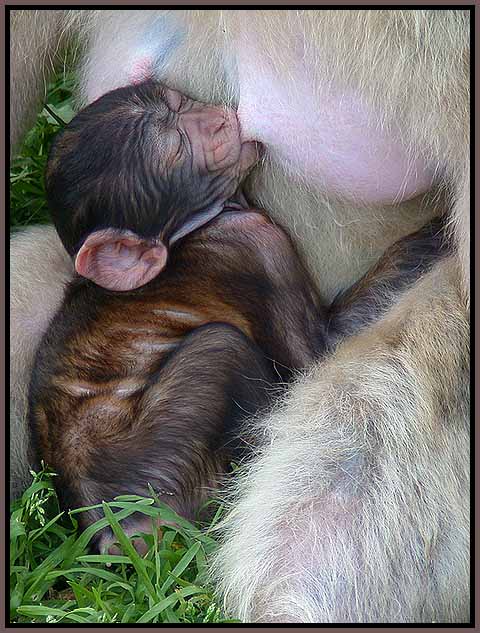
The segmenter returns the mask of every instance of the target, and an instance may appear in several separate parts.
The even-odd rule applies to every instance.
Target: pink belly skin
[[[140,83],[151,77],[153,73],[153,65],[154,61],[152,56],[145,56],[137,58],[131,67],[128,78],[132,84]]]
[[[244,140],[256,139],[264,143],[271,157],[284,165],[294,178],[315,186],[329,196],[338,197],[360,204],[392,204],[409,199],[430,189],[434,175],[434,168],[420,157],[409,155],[400,130],[390,125],[388,131],[380,126],[381,115],[364,104],[359,95],[327,80],[323,88],[313,83],[311,70],[303,60],[302,47],[287,66],[277,69],[264,49],[258,47],[250,24],[238,33],[227,54],[226,68],[237,68],[231,76],[232,86],[240,91],[238,112]],[[132,35],[122,45],[115,39],[115,54],[123,60],[119,68],[113,66],[101,45],[91,61],[92,70],[87,87],[87,102],[91,101],[107,91],[119,86],[141,81],[152,74],[162,81],[168,59],[173,57],[185,35],[175,20],[167,15],[152,24],[149,16],[144,36]]]
[[[238,113],[244,139],[258,139],[265,144],[272,157],[286,165],[293,174],[307,182],[314,182],[327,194],[366,204],[393,204],[413,197],[428,190],[432,185],[434,170],[421,158],[409,156],[406,148],[399,140],[401,136],[399,130],[382,131],[376,124],[379,119],[351,92],[328,89],[314,91],[305,71],[298,67],[286,81],[280,80],[276,74],[253,55],[240,53],[238,63],[240,94]]]

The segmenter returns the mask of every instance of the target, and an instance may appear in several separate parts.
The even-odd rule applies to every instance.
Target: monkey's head
[[[46,175],[47,199],[57,231],[68,252],[75,257],[75,266],[78,273],[111,290],[130,290],[149,282],[165,267],[169,246],[220,213],[258,158],[257,143],[241,141],[239,125],[235,112],[224,107],[208,105],[195,101],[150,79],[144,83],[118,89],[106,94],[83,110],[57,135],[50,152]]]

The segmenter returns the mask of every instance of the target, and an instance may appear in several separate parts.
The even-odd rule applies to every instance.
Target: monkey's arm
[[[405,237],[393,244],[373,267],[357,282],[337,296],[332,303],[327,313],[327,335],[329,347],[333,346],[341,339],[355,334],[362,328],[378,320],[398,299],[400,294],[408,289],[438,261],[453,251],[444,228],[445,219],[436,218],[416,232]]]

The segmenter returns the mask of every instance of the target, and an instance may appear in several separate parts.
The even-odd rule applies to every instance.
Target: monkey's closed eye
[[[172,143],[171,153],[170,154],[171,158],[168,162],[168,166],[172,166],[184,158],[186,151],[186,141],[181,131],[176,129],[175,139]]]

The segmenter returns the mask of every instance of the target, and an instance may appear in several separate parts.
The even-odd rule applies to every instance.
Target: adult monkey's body
[[[266,446],[253,465],[248,479],[238,482],[239,496],[228,535],[217,559],[217,577],[229,611],[246,621],[466,621],[469,617],[468,586],[469,567],[468,298],[469,215],[468,14],[458,11],[315,11],[311,12],[215,11],[102,11],[83,14],[27,11],[14,13],[12,40],[14,134],[18,134],[41,73],[35,65],[71,21],[89,37],[83,94],[86,101],[150,71],[152,59],[159,78],[203,101],[238,103],[244,132],[267,144],[268,160],[251,182],[251,198],[291,230],[325,299],[358,278],[391,242],[423,224],[435,211],[427,200],[405,200],[429,189],[432,177],[450,193],[458,254],[433,268],[380,322],[342,344],[331,359],[313,370],[290,391],[283,404],[265,421]],[[70,275],[69,263],[60,256],[48,285],[48,302],[42,294],[43,319],[39,313],[32,271],[41,266],[47,279],[59,246],[46,229],[13,240],[12,400],[18,422],[24,413],[23,392],[36,342],[61,298],[60,278]],[[14,485],[21,486],[18,473],[25,472],[25,446],[14,444]]]

